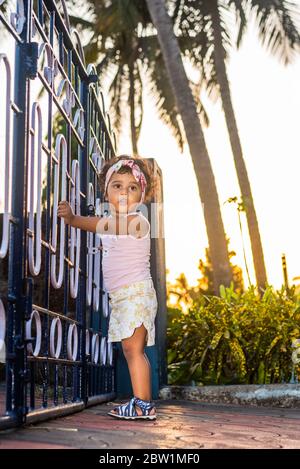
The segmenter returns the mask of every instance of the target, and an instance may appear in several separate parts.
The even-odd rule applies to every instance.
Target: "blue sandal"
[[[156,412],[150,414],[151,410],[155,408],[155,404],[151,401],[147,401],[140,399],[136,397],[132,397],[127,404],[117,406],[112,411],[108,412],[108,415],[121,419],[132,420],[141,419],[156,420]],[[141,415],[138,415],[135,406],[137,406],[141,409],[142,413]]]

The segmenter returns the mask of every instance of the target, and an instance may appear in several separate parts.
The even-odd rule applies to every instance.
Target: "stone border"
[[[167,399],[199,401],[207,403],[222,404],[258,406],[270,406],[290,408],[300,408],[300,384],[274,384],[270,385],[242,385],[198,386],[166,386],[160,389],[159,394],[159,399]]]

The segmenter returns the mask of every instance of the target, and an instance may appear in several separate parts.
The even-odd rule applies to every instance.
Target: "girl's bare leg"
[[[135,329],[134,334],[130,337],[122,340],[122,349],[128,365],[134,396],[144,400],[151,400],[151,369],[149,361],[144,351],[146,341],[147,331],[143,324],[141,326]],[[136,406],[137,413],[140,415],[142,413],[140,408]],[[155,409],[152,409],[150,413],[151,414],[155,413]]]

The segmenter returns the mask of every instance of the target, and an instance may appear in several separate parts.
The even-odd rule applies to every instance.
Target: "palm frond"
[[[238,31],[236,43],[238,49],[241,46],[242,40],[246,31],[247,23],[247,19],[245,11],[245,1],[243,0],[227,0],[228,2],[228,8],[234,10],[236,18],[236,26],[238,27]]]
[[[227,3],[221,2],[217,2],[219,11],[220,23],[221,32],[223,40],[223,46],[225,53],[225,58],[228,57],[229,50],[232,48],[232,40],[231,38],[232,32],[228,24],[229,23],[230,11],[229,6]]]
[[[208,115],[202,102],[200,98],[201,85],[201,81],[199,85],[199,83],[195,83],[190,80],[190,84],[195,102],[196,103],[197,111],[201,121],[202,122],[204,126],[208,127],[210,123]]]
[[[138,140],[139,138],[142,125],[144,112],[143,105],[143,80],[142,80],[140,67],[138,63],[136,63],[134,78],[135,86],[135,108],[136,120],[135,124],[137,139]]]
[[[13,3],[12,0],[9,0],[5,2],[0,5],[0,11],[3,11],[1,12],[6,13],[9,9],[13,7]]]
[[[111,98],[110,115],[112,122],[112,127],[114,128],[117,138],[119,138],[122,128],[123,119],[124,105],[127,101],[128,91],[128,79],[127,75],[125,71],[122,67],[119,67],[116,73],[114,78],[111,83],[109,89],[109,94]]]
[[[271,53],[275,55],[286,65],[294,60],[295,53],[300,51],[300,36],[299,31],[300,21],[300,9],[298,5],[291,1],[279,0],[247,0],[248,7],[250,8],[251,12],[255,19],[259,32],[259,36],[262,43]]]
[[[98,61],[100,51],[99,50],[97,40],[97,36],[96,38],[94,34],[89,42],[83,48],[87,64],[88,63],[97,63]]]
[[[193,67],[199,70],[201,79],[201,88],[206,90],[210,98],[214,101],[218,99],[220,95],[218,82],[215,68],[214,51],[214,40],[211,28],[211,19],[207,17],[203,21],[203,26],[197,34],[192,37],[186,36],[182,36],[178,38],[179,44],[183,55],[188,58]]]
[[[85,29],[93,30],[94,28],[94,22],[92,21],[87,20],[82,17],[78,17],[73,15],[69,15],[70,22],[72,26],[77,27],[78,25],[83,27]]]
[[[185,136],[173,93],[169,83],[168,76],[161,53],[159,54],[154,62],[151,62],[146,72],[149,82],[149,87],[153,97],[154,97],[154,102],[159,118],[169,127],[179,147],[182,151],[185,140]],[[208,117],[199,97],[199,86],[191,82],[190,83],[191,87],[199,115],[204,125],[208,125],[209,123]]]

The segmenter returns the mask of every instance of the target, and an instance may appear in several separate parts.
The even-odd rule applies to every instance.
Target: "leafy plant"
[[[292,362],[293,342],[300,337],[300,297],[295,294],[295,288],[291,288],[288,295],[284,287],[277,291],[270,285],[260,296],[252,285],[246,292],[235,292],[232,284],[230,288],[220,287],[220,297],[201,295],[184,314],[180,309],[168,308],[168,348],[169,384],[257,384],[286,382],[290,380],[293,367],[296,375],[300,377],[300,365]]]

